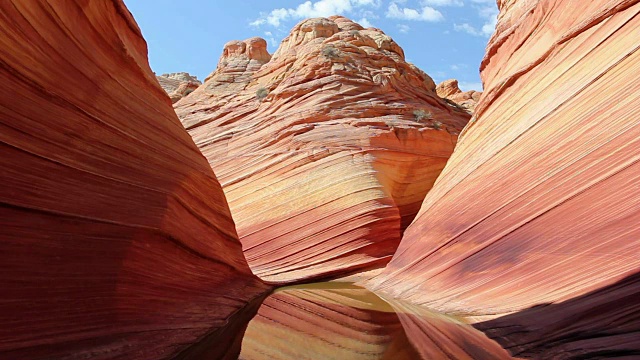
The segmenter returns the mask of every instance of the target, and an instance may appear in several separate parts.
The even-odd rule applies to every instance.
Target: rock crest
[[[458,81],[454,79],[446,80],[436,86],[436,92],[441,98],[449,100],[472,115],[476,106],[482,94],[483,93],[473,90],[462,92],[458,86]]]
[[[435,94],[435,85],[430,77],[405,60],[403,50],[381,30],[367,29],[343,17],[306,19],[296,25],[271,58],[266,52],[266,42],[258,38],[230,42],[225,46],[217,68],[193,94],[173,105],[182,122],[214,168],[225,190],[247,258],[254,272],[267,281],[281,283],[324,277],[383,265],[393,253],[405,226],[410,222],[452,150],[458,134],[469,119],[469,115],[448,105]]]

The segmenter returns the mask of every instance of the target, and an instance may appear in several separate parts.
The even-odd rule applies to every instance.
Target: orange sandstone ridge
[[[225,191],[247,259],[254,273],[264,280],[274,283],[296,282],[384,265],[395,251],[403,230],[415,216],[423,199],[444,166],[456,143],[458,134],[469,119],[469,114],[448,105],[436,95],[433,79],[405,60],[402,49],[379,29],[366,29],[342,16],[304,20],[295,27],[272,56],[267,52],[265,39],[257,38],[227,43],[217,68],[196,91],[174,104],[177,114],[216,173]]]
[[[460,107],[472,115],[475,110],[475,108],[483,92],[472,90],[463,92],[458,86],[458,81],[454,79],[443,81],[443,82],[437,85],[436,90],[437,95],[444,99],[449,100],[452,105]]]
[[[443,311],[491,317],[519,313],[479,325],[509,347],[513,354],[543,358],[639,353],[640,312],[638,308],[640,253],[640,107],[640,4],[636,1],[510,1],[499,1],[500,14],[496,32],[491,39],[481,68],[485,91],[450,160],[426,198],[416,219],[408,228],[395,256],[382,274],[367,284],[374,290]]]
[[[248,301],[268,289],[248,270],[224,195],[210,167],[180,123],[148,64],[146,45],[136,24],[121,1],[48,2],[33,0],[0,1],[0,54],[2,90],[0,96],[0,141],[2,148],[0,180],[0,250],[3,254],[2,263],[0,315],[0,358],[5,359],[147,359],[170,358],[206,334],[217,334],[220,340],[216,356],[238,357],[239,345],[230,349],[235,333],[225,333],[229,320],[244,321],[235,315]]]

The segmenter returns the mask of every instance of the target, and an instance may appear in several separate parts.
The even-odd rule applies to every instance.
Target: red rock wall
[[[472,121],[466,128],[451,159],[424,202],[419,214],[406,231],[399,249],[383,274],[369,283],[370,287],[388,294],[442,310],[493,316],[514,312],[539,304],[561,302],[607,286],[640,270],[640,87],[640,21],[638,1],[563,1],[555,0],[521,1],[503,1],[496,33],[491,38],[481,69],[485,90]]]
[[[0,289],[0,359],[165,358],[214,329],[222,331],[228,317],[252,298],[265,291],[265,287],[252,275],[243,257],[225,197],[209,165],[175,116],[170,101],[148,66],[146,45],[136,24],[121,1],[63,1],[9,0],[0,2],[0,148],[0,254]]]
[[[218,175],[230,205],[247,259],[253,271],[264,280],[276,283],[300,281],[383,265],[388,261],[398,245],[402,231],[411,221],[453,149],[458,133],[467,122],[469,115],[446,104],[435,93],[435,84],[426,74],[405,61],[402,49],[389,37],[379,30],[367,29],[342,17],[309,19],[297,24],[272,57],[266,52],[266,42],[259,38],[228,42],[217,67],[200,88],[174,106],[183,123]],[[430,112],[432,117],[416,118],[414,110]]]

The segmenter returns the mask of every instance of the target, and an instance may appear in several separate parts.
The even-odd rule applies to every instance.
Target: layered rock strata
[[[570,300],[609,286],[640,271],[640,122],[640,36],[640,4],[636,1],[612,1],[583,2],[542,0],[536,1],[499,1],[500,14],[496,32],[491,39],[481,68],[485,92],[477,107],[474,119],[465,129],[455,151],[433,189],[427,196],[418,215],[406,232],[400,247],[385,271],[367,285],[389,295],[442,310],[494,317],[549,303],[571,304]],[[611,294],[619,312],[637,314],[627,319],[637,319],[638,305]],[[598,318],[586,326],[597,329],[613,319]],[[557,316],[570,316],[573,312],[565,308]],[[604,341],[594,336],[583,341]]]
[[[195,77],[185,72],[180,72],[178,73],[173,73],[163,74],[156,77],[161,86],[171,99],[173,103],[188,95],[203,83]]]
[[[436,86],[436,91],[437,95],[444,99],[449,100],[450,104],[457,106],[472,114],[475,110],[476,105],[480,99],[482,92],[471,90],[463,92],[458,86],[458,81],[454,79],[446,80]]]
[[[388,261],[395,250],[403,230],[411,221],[454,148],[458,134],[470,116],[448,105],[435,94],[435,85],[429,76],[405,61],[402,49],[388,36],[376,29],[366,29],[343,17],[307,19],[297,25],[271,57],[262,38],[227,43],[217,68],[196,91],[174,105],[180,119],[212,166],[221,182],[234,217],[246,257],[254,273],[269,282],[284,283],[329,276],[382,265]]]
[[[0,359],[168,359],[188,344],[215,330],[220,334],[220,347],[236,336],[226,330],[228,319],[249,300],[267,290],[247,267],[223,192],[209,165],[178,120],[148,64],[146,44],[136,24],[122,1],[67,1],[9,0],[0,2],[0,81],[4,84],[0,90],[0,242],[1,254]]]

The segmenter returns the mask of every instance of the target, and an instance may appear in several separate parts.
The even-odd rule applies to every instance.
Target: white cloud
[[[398,24],[397,27],[399,31],[399,32],[404,33],[408,33],[410,29],[411,28],[407,25],[403,24]]]
[[[429,6],[423,6],[419,10],[411,8],[401,8],[393,1],[389,6],[387,10],[386,17],[394,19],[406,20],[415,21],[421,21],[436,22],[440,21],[444,19],[443,15],[437,10]]]
[[[437,72],[433,73],[434,76],[440,78],[446,78],[447,76],[447,74],[445,72],[441,71],[435,71]]]
[[[367,18],[363,18],[357,21],[357,22],[365,28],[374,27],[368,20]]]
[[[491,36],[495,29],[497,23],[498,11],[497,7],[493,6],[494,7],[484,7],[479,10],[479,16],[486,20],[481,29],[481,32],[486,36]]]
[[[482,36],[482,32],[478,30],[468,23],[464,23],[462,24],[454,24],[454,30],[461,32],[465,32],[471,35],[478,36]]]
[[[249,23],[252,26],[260,26],[266,24],[276,27],[280,26],[281,22],[292,19],[297,19],[319,17],[328,17],[334,15],[343,15],[353,12],[355,8],[372,7],[379,7],[381,4],[381,0],[318,0],[314,2],[310,1],[306,1],[293,8],[282,8],[271,10],[269,13],[263,14],[257,19]]]
[[[361,17],[367,18],[368,19],[378,19],[379,17],[374,12],[369,10],[366,10],[361,12]]]
[[[299,5],[295,10],[289,9],[292,16],[301,18],[312,17],[327,17],[333,15],[345,13],[352,10],[353,5],[350,0],[320,0],[313,3],[311,1],[307,1]],[[355,3],[359,3],[356,0]]]
[[[498,13],[498,9],[494,6],[484,6],[486,7],[477,8],[479,17],[485,19],[489,19],[493,17],[496,17]]]
[[[286,19],[289,15],[289,10],[282,8],[278,9],[273,9],[266,19],[266,22],[273,26],[277,27],[280,25],[280,21]]]
[[[488,37],[492,35],[495,30],[497,22],[497,17],[496,17],[487,22],[482,26],[481,31],[484,35]]]
[[[473,36],[488,37],[492,35],[495,29],[497,22],[498,11],[494,0],[470,0],[474,3],[479,4],[484,4],[481,6],[473,6],[477,11],[477,16],[483,23],[481,26],[477,27],[469,23],[454,24],[454,30],[461,32],[465,32]]]
[[[468,23],[458,24],[454,24],[454,30],[461,32],[465,32],[471,35],[476,36],[481,36],[488,37],[492,35],[494,31],[497,21],[496,17],[495,19],[490,20],[483,25],[480,29],[478,29]]]
[[[478,91],[483,91],[483,87],[481,82],[459,82],[459,88],[463,91],[475,90]]]
[[[370,6],[379,7],[381,4],[381,0],[353,0],[354,4],[357,6]]]
[[[463,6],[464,4],[462,0],[423,0],[420,2],[422,6]]]
[[[269,31],[265,31],[267,32],[264,32],[265,37],[268,43],[269,47],[274,48],[278,47],[278,43],[273,35],[273,33]]]

